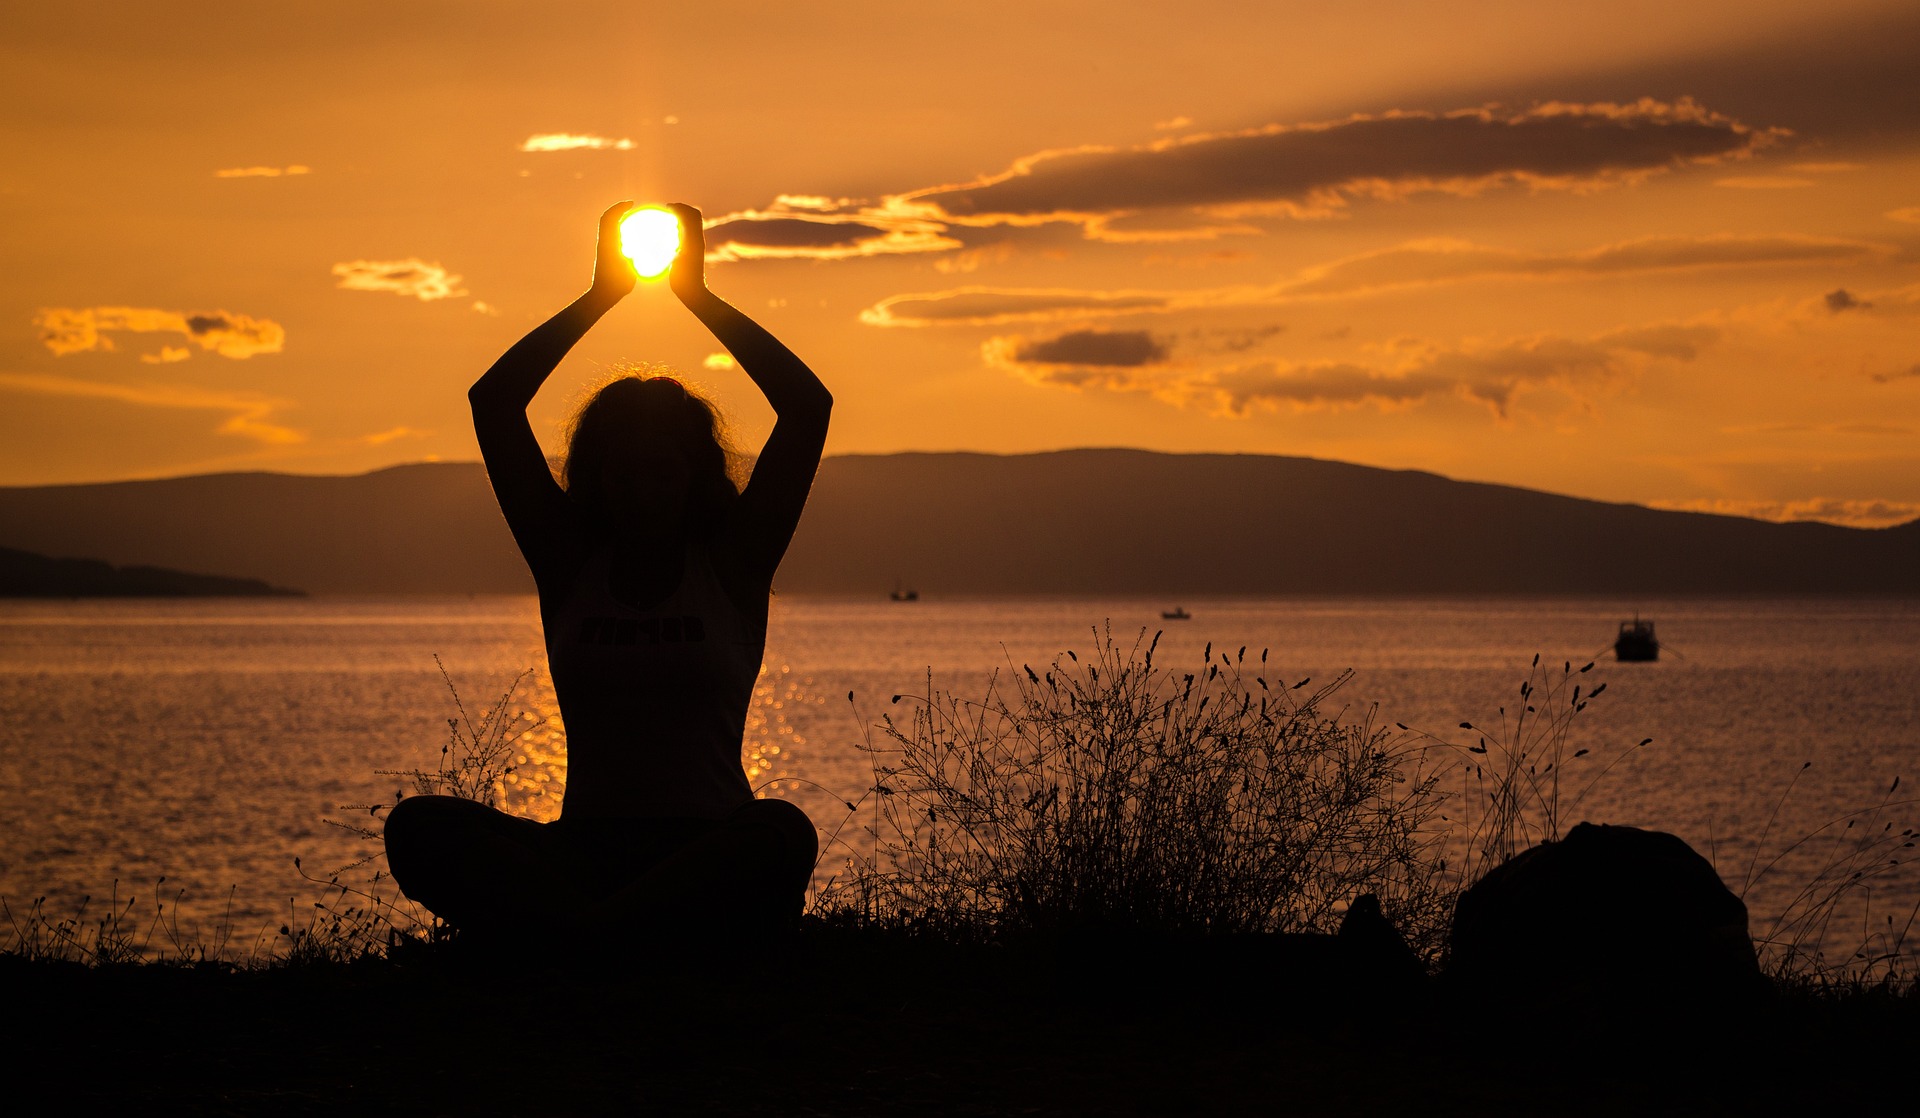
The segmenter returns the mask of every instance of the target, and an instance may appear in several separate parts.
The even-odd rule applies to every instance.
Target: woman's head
[[[707,532],[717,525],[740,492],[734,478],[738,457],[729,444],[724,420],[711,402],[670,375],[650,373],[618,375],[591,394],[569,422],[560,481],[571,499],[595,522],[610,529],[622,522],[649,532]]]

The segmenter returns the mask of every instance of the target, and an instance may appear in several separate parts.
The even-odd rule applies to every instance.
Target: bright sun
[[[620,222],[621,250],[632,261],[638,275],[648,278],[657,277],[668,270],[679,250],[680,232],[678,218],[668,210],[657,208],[641,208],[628,213]]]

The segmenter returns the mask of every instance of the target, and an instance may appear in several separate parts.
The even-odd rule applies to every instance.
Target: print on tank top
[[[640,618],[589,615],[581,618],[576,643],[587,645],[614,646],[654,646],[662,644],[704,643],[706,639],[705,623],[701,617],[692,615],[653,616]]]

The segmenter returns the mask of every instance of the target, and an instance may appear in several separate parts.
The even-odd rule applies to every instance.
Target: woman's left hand
[[[665,208],[675,215],[680,224],[680,248],[669,270],[669,286],[683,302],[705,294],[707,290],[704,275],[705,244],[702,214],[695,207],[682,203],[668,203]]]

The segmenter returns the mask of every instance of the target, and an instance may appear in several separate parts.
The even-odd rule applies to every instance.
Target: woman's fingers
[[[669,277],[670,284],[677,293],[689,293],[705,288],[704,271],[705,244],[702,214],[697,208],[683,203],[668,203],[665,208],[675,215],[680,225],[680,248],[672,265]]]
[[[594,290],[623,296],[632,290],[637,280],[632,262],[622,253],[620,227],[621,220],[636,206],[631,199],[612,204],[600,217],[595,266],[592,286]]]

